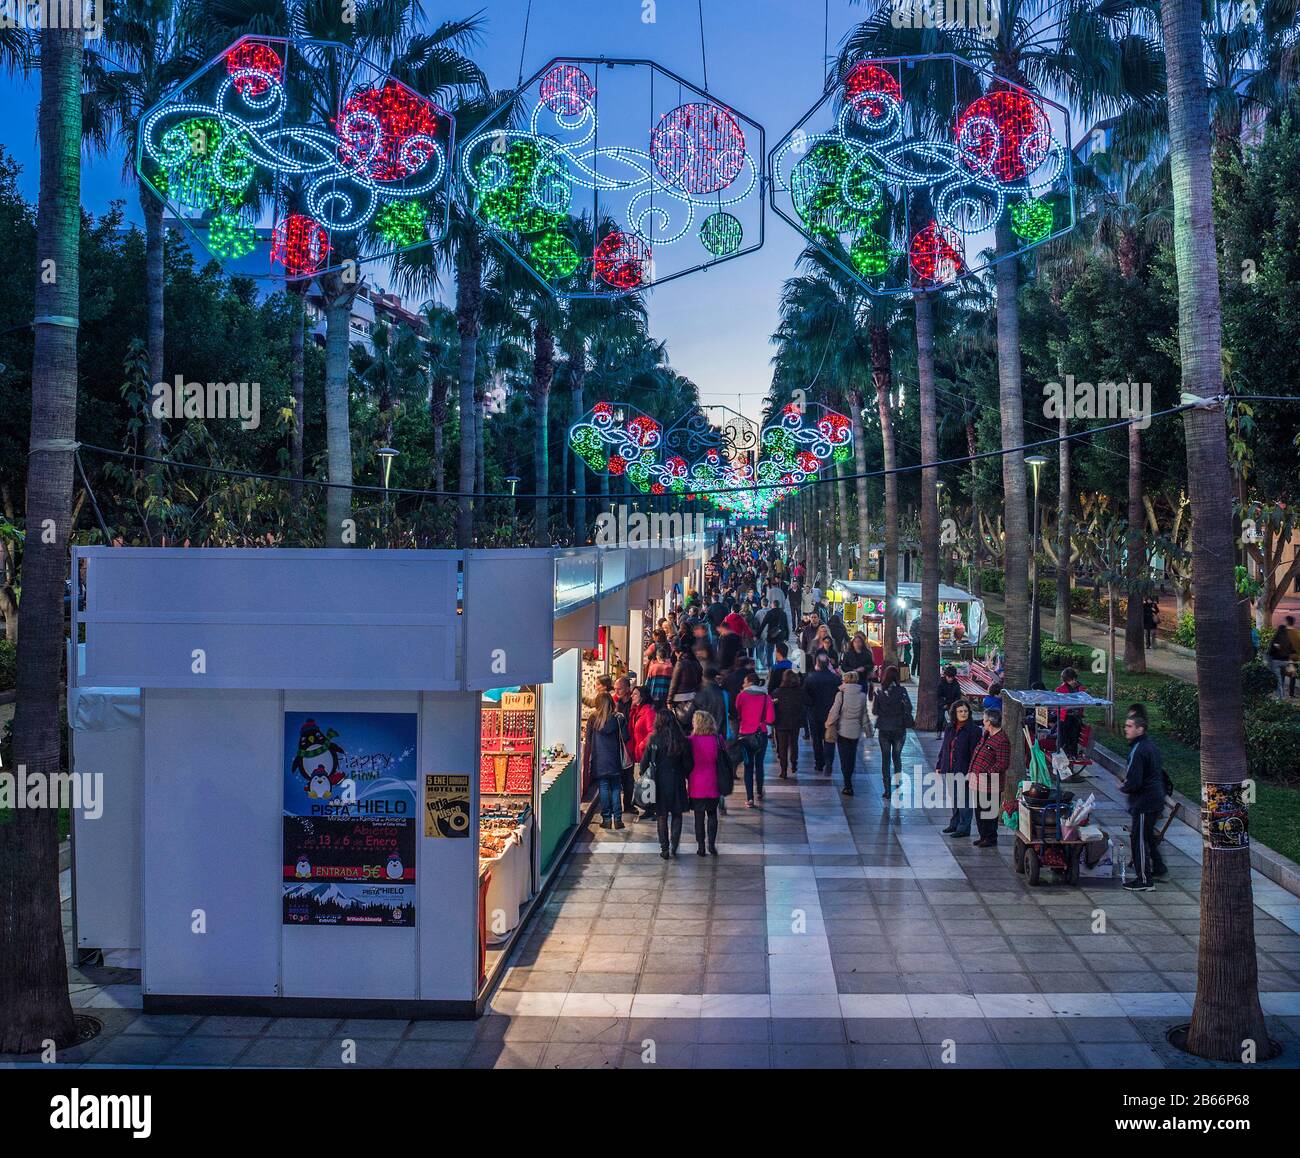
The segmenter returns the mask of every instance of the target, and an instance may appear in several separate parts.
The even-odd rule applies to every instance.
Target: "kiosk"
[[[317,1016],[472,1017],[480,1011],[499,968],[578,830],[581,806],[578,765],[581,648],[596,645],[598,609],[619,606],[619,587],[635,581],[660,598],[685,566],[687,543],[625,552],[616,571],[601,548],[580,559],[550,551],[407,551],[76,548],[72,565],[86,567],[86,605],[73,610],[72,638],[86,637],[68,663],[72,760],[78,771],[104,773],[104,815],[72,817],[74,931],[78,948],[138,957],[145,1010]],[[592,571],[591,584],[559,582],[584,568]]]

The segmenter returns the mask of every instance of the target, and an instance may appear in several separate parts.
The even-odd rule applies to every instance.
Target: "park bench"
[[[969,666],[969,675],[958,677],[958,682],[964,696],[982,699],[991,685],[997,681],[997,677],[990,667],[977,660],[972,660]]]

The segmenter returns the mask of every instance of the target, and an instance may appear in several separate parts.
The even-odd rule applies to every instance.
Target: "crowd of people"
[[[657,822],[661,857],[677,856],[685,812],[693,813],[697,855],[717,855],[717,829],[735,780],[743,779],[746,809],[762,809],[765,799],[765,771],[769,747],[774,747],[778,778],[798,779],[801,738],[811,742],[814,776],[830,779],[838,758],[845,796],[853,796],[862,742],[876,738],[881,754],[881,798],[888,802],[902,775],[902,755],[908,731],[916,727],[911,698],[896,666],[879,667],[864,633],[851,633],[827,602],[819,576],[809,576],[803,564],[752,538],[723,546],[706,568],[704,593],[688,592],[682,604],[655,625],[641,658],[642,682],[602,677],[591,707],[583,753],[599,786],[602,828],[624,829],[624,816]],[[944,770],[966,775],[968,758],[963,753]],[[972,709],[963,699],[966,721]]]
[[[878,665],[864,633],[851,634],[827,603],[817,575],[810,582],[804,565],[751,538],[724,546],[707,566],[704,593],[688,592],[682,604],[655,626],[641,658],[643,679],[600,677],[582,751],[599,789],[601,828],[624,829],[624,816],[656,822],[662,859],[677,856],[686,812],[693,815],[697,855],[716,856],[719,821],[737,779],[743,779],[746,809],[764,807],[765,765],[772,744],[780,780],[799,777],[800,738],[810,741],[814,776],[830,779],[838,757],[845,796],[852,796],[862,741],[875,738],[881,755],[881,798],[889,803],[903,776],[902,756],[909,732],[917,727],[911,697],[896,665]],[[1002,685],[995,682],[982,702],[979,722],[952,666],[943,670],[938,693],[940,742],[935,768],[955,803],[944,833],[957,840],[976,830],[975,848],[996,848],[1003,784],[1010,765],[1011,741],[1002,726]],[[1139,706],[1129,713],[1128,732],[1133,746],[1126,792],[1133,816],[1139,882],[1125,887],[1147,888],[1164,870],[1152,829],[1168,784]],[[1082,710],[1062,708],[1059,737],[1067,753],[1078,747]],[[1077,673],[1068,667],[1061,675],[1060,693],[1081,690]]]

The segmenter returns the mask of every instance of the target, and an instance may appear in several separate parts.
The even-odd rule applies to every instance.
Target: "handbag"
[[[824,727],[823,743],[832,744],[837,742],[839,733],[838,724],[838,719],[832,720],[828,714],[828,718]],[[835,702],[832,706],[832,715],[834,711],[835,704],[838,704],[842,713],[843,707],[843,698],[841,694],[837,692]]]
[[[748,755],[756,755],[762,750],[765,739],[764,733],[758,732],[743,735],[740,739],[740,745]]]
[[[720,797],[730,796],[734,788],[734,765],[727,750],[720,746],[715,767],[717,783]]]
[[[616,714],[616,718],[620,721],[619,732],[620,754],[621,766],[624,771],[631,769],[635,766],[635,761],[626,741],[623,737],[623,726],[625,722],[620,712]]]

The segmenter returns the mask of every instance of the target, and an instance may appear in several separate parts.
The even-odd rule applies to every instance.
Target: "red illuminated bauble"
[[[276,225],[273,231],[271,253],[271,260],[284,266],[290,277],[307,276],[317,271],[325,261],[331,249],[328,232],[320,223],[306,215],[292,214]]]
[[[737,120],[729,112],[714,104],[697,102],[682,105],[663,116],[651,135],[651,153],[659,173],[666,185],[690,194],[707,194],[720,191],[733,183],[745,165],[745,136]]]
[[[589,77],[578,66],[567,65],[557,65],[547,72],[540,83],[540,99],[553,113],[570,116],[577,115],[590,105],[595,95],[595,87]]]
[[[368,88],[357,91],[343,104],[335,125],[340,144],[340,157],[345,164],[379,181],[399,181],[424,167],[434,152],[434,142],[439,127],[434,108],[428,100],[390,78],[379,88]]]
[[[1040,105],[1026,93],[1013,89],[998,89],[982,96],[970,104],[959,117],[956,128],[957,145],[967,165],[974,169],[987,170],[1000,182],[1008,183],[1021,180],[1041,166],[1048,156],[1052,141],[1050,124]]]
[[[864,113],[877,120],[885,114],[886,102],[880,97],[888,97],[897,102],[901,100],[901,91],[898,81],[887,69],[875,64],[861,62],[853,67],[844,78],[845,96],[858,114]]]
[[[955,280],[963,267],[963,258],[960,252],[932,220],[912,238],[909,254],[911,267],[917,283],[924,285],[941,285]]]
[[[279,84],[283,74],[283,63],[280,57],[269,45],[253,41],[245,41],[229,51],[225,56],[228,75],[235,76],[233,85],[242,96],[258,97],[266,93],[273,82]],[[263,75],[234,75],[249,70]]]
[[[594,253],[594,269],[599,278],[614,288],[625,290],[635,289],[645,284],[651,258],[650,247],[638,236],[616,230],[609,233],[597,246]]]
[[[627,461],[623,456],[615,454],[611,456],[608,461],[608,472],[612,475],[621,475],[626,471],[627,465]]]
[[[651,487],[651,493],[655,495],[662,495],[666,493],[666,488],[660,483],[654,483]]]
[[[627,425],[627,431],[636,441],[639,446],[647,447],[654,444],[660,426],[654,419],[644,416],[639,416]]]
[[[800,469],[806,474],[810,474],[817,473],[820,468],[820,459],[815,455],[807,451],[802,451],[796,457],[796,463]]]
[[[613,407],[610,403],[604,402],[599,402],[593,408],[593,413],[598,416],[608,417],[613,415]]]

